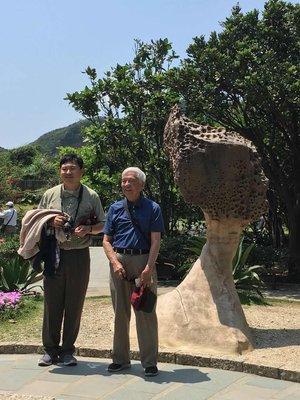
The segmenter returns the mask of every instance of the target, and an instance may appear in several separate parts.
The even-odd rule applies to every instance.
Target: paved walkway
[[[57,400],[92,400],[96,399],[115,400],[146,400],[150,399],[179,400],[185,399],[192,400],[263,400],[267,399],[300,400],[300,384],[291,382],[278,380],[237,372],[169,364],[159,364],[160,374],[152,378],[144,378],[143,370],[139,362],[133,362],[131,369],[117,374],[111,374],[106,371],[108,360],[91,358],[79,358],[79,364],[75,367],[64,367],[59,365],[48,367],[37,367],[38,356],[30,354],[24,355],[2,355],[0,357],[0,398],[7,398],[11,393],[23,395],[29,394],[35,396],[48,396]]]
[[[109,264],[106,256],[102,247],[90,247],[91,267],[90,277],[89,284],[87,292],[87,296],[106,296],[110,295],[109,284]]]

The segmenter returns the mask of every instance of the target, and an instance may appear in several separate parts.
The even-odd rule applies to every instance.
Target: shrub
[[[263,266],[253,265],[247,262],[251,251],[255,248],[255,244],[253,243],[245,247],[244,244],[244,237],[241,237],[238,248],[232,263],[232,270],[234,282],[240,299],[243,304],[259,303],[264,304],[263,296],[260,289],[263,287],[263,283],[258,273],[262,273],[264,270]],[[197,237],[193,237],[189,239],[187,249],[189,253],[199,257],[201,253],[206,240],[204,237],[199,236]],[[186,263],[185,274],[187,274],[192,266],[195,258],[187,259],[192,262]]]
[[[42,274],[37,271],[33,269],[29,261],[24,260],[16,254],[14,257],[6,261],[0,260],[0,290],[7,292],[17,290],[21,292],[25,292],[28,291],[28,287],[31,286],[42,279]]]
[[[12,259],[16,255],[20,244],[19,243],[19,236],[16,234],[12,235],[7,235],[3,238],[2,239],[0,243],[0,265]]]
[[[190,265],[189,260],[190,256],[190,252],[186,248],[189,238],[189,234],[179,234],[175,236],[167,236],[163,237],[161,244],[160,251],[158,259],[158,264],[170,263],[174,265],[173,279],[178,279],[183,278],[186,264]]]
[[[243,246],[244,238],[245,237],[241,237],[238,248],[232,263],[233,269],[233,277],[236,288],[240,299],[243,304],[249,304],[254,303],[259,304],[263,304],[264,302],[263,296],[261,292],[262,287],[264,286],[259,274],[263,272],[264,268],[258,265],[252,265],[247,263],[248,257],[255,246],[254,242],[246,247]]]

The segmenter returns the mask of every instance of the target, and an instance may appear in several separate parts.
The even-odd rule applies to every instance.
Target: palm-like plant
[[[34,270],[31,265],[29,261],[25,261],[18,256],[16,256],[8,260],[1,260],[0,271],[0,290],[6,292],[16,291],[24,292],[28,291],[28,287],[33,285],[42,279],[42,274]]]
[[[254,242],[245,248],[243,245],[244,241],[244,237],[241,237],[238,248],[232,263],[233,267],[233,278],[240,300],[244,304],[250,304],[252,303],[261,304],[265,303],[261,290],[263,286],[263,283],[259,275],[264,269],[263,267],[258,265],[252,266],[247,265],[247,260],[254,247]],[[187,249],[191,251],[193,255],[200,256],[203,247],[206,241],[205,237],[191,237],[189,241]],[[187,274],[192,265],[185,269]]]
[[[232,263],[233,267],[233,277],[236,288],[241,301],[244,304],[250,304],[252,303],[261,304],[265,303],[261,290],[264,285],[259,275],[259,273],[264,271],[264,267],[257,265],[251,266],[247,265],[247,260],[251,252],[254,247],[254,243],[252,243],[245,248],[243,245],[244,237],[241,237],[238,248]]]

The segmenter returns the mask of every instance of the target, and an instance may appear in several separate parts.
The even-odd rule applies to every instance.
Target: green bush
[[[20,203],[23,204],[31,205],[35,205],[39,204],[41,197],[45,190],[43,189],[39,190],[33,191],[25,191],[23,194],[22,198],[20,199]]]
[[[19,235],[15,234],[13,235],[9,235],[5,237],[3,242],[0,243],[0,262],[1,260],[2,259],[8,259],[10,258],[17,253],[17,251],[20,245],[19,239]]]
[[[284,258],[287,255],[288,249],[284,248],[280,249],[275,248],[272,244],[267,246],[259,245],[255,245],[255,247],[251,253],[249,257],[249,262],[252,264],[265,266],[264,267],[268,270],[274,266],[274,264],[281,264]]]
[[[244,246],[244,237],[241,237],[238,248],[232,263],[232,270],[234,282],[240,299],[243,304],[259,303],[263,304],[264,302],[263,296],[260,289],[263,287],[263,283],[259,275],[265,270],[262,266],[254,265],[248,262],[248,258],[250,254],[255,247],[254,243]],[[206,238],[199,236],[189,238],[186,248],[188,254],[199,257],[206,242]],[[189,271],[195,261],[195,257],[188,256],[190,257],[181,265],[186,275]]]
[[[265,267],[268,274],[275,265],[279,265],[284,269],[288,256],[288,248],[286,247],[276,248],[273,243],[273,239],[267,229],[257,229],[257,224],[253,223],[247,227],[244,232],[244,239],[243,246],[250,245],[251,243],[255,243],[254,247],[249,255],[248,260],[249,264],[254,265],[260,265]]]
[[[250,254],[255,246],[254,242],[246,247],[243,246],[244,238],[245,237],[241,237],[238,248],[232,263],[233,271],[233,277],[236,288],[240,299],[243,304],[249,304],[254,303],[259,304],[263,304],[264,302],[263,296],[261,290],[264,285],[262,280],[259,274],[264,273],[264,268],[259,265],[252,265],[247,262]]]
[[[166,236],[162,238],[161,244],[160,251],[158,259],[158,263],[162,263],[166,262],[174,265],[175,269],[174,279],[180,279],[184,276],[184,272],[186,268],[186,265],[190,265],[189,260],[190,256],[190,252],[186,248],[189,238],[189,234],[179,234],[175,236]]]
[[[16,290],[21,292],[25,292],[29,290],[28,287],[33,285],[41,280],[43,276],[40,272],[33,270],[33,269],[29,261],[23,260],[20,256],[16,255],[14,257],[8,260],[0,260],[0,290],[6,292],[11,292]],[[33,289],[33,287],[30,288]]]

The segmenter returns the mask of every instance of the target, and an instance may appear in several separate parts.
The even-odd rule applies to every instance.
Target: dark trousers
[[[60,263],[55,275],[52,277],[44,277],[44,308],[43,331],[42,336],[44,349],[49,355],[68,354],[73,354],[75,349],[74,345],[79,331],[81,316],[85,297],[89,279],[90,267],[90,263],[89,248],[83,248],[85,249],[61,250],[60,255]],[[62,345],[60,346],[62,320],[63,322]]]

